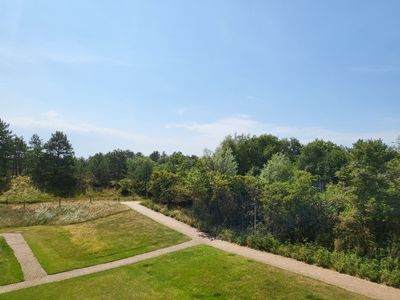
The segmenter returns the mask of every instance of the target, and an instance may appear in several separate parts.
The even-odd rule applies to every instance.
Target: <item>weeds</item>
[[[106,201],[96,201],[91,203],[87,201],[78,200],[80,201],[64,201],[60,208],[56,202],[39,203],[27,205],[25,209],[20,205],[0,205],[0,227],[13,227],[39,225],[64,225],[78,223],[103,217],[127,210],[130,209],[129,208],[116,202]]]

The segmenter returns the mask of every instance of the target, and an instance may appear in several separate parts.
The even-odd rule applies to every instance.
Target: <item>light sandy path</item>
[[[122,202],[142,214],[147,216],[160,223],[189,236],[196,242],[206,244],[225,251],[236,254],[267,264],[312,278],[368,297],[385,300],[400,300],[400,289],[393,288],[368,281],[355,277],[301,262],[293,259],[241,246],[231,243],[207,237],[207,235],[188,225],[145,207],[136,202]]]
[[[4,286],[0,286],[0,294],[12,291],[35,286],[47,283],[56,282],[68,279],[90,274],[112,269],[123,266],[128,265],[148,259],[157,257],[161,255],[174,252],[180,250],[189,248],[199,243],[196,241],[192,240],[187,242],[161,249],[146,253],[123,259],[115,261],[97,265],[69,271],[55,274],[31,280]]]
[[[8,244],[12,249],[21,267],[25,280],[28,281],[38,279],[47,276],[47,273],[43,269],[32,252],[31,249],[26,242],[23,237],[20,233],[4,233],[2,235]]]

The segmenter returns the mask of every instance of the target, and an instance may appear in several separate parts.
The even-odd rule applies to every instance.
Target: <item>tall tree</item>
[[[211,166],[213,170],[218,172],[229,176],[233,176],[237,174],[238,165],[233,154],[231,149],[229,148],[225,149],[221,147],[218,147],[215,152],[211,158]]]
[[[337,180],[336,173],[338,171],[347,163],[348,156],[347,151],[343,148],[338,146],[334,143],[316,139],[316,140],[304,146],[298,159],[298,164],[299,168],[308,172],[316,176],[319,182],[319,189],[323,191],[325,188],[325,184]]]
[[[148,191],[149,181],[153,171],[154,161],[147,157],[134,157],[127,160],[128,168],[128,177],[132,179],[137,183],[138,191],[140,194],[144,194],[147,199],[148,195]]]
[[[98,153],[88,159],[88,166],[90,177],[90,181],[91,185],[95,188],[105,188],[110,186],[111,175],[110,172],[110,164],[109,157],[102,154],[102,153]]]
[[[153,151],[149,156],[149,158],[155,162],[159,162],[157,161],[159,160],[161,156],[159,152],[160,151]]]
[[[29,141],[27,159],[27,169],[28,173],[31,177],[32,180],[35,185],[43,188],[45,179],[44,178],[44,171],[43,167],[44,161],[44,155],[43,142],[37,134],[34,134]]]
[[[341,216],[340,231],[348,237],[353,235],[353,240],[360,240],[357,234],[359,228],[364,228],[370,235],[369,239],[370,243],[366,246],[363,240],[358,246],[355,242],[355,248],[359,247],[362,254],[372,251],[377,245],[386,246],[385,243],[390,239],[389,235],[395,234],[398,237],[400,231],[399,226],[391,226],[400,219],[395,215],[400,213],[396,189],[400,172],[395,170],[400,166],[396,161],[398,154],[393,148],[389,147],[380,140],[360,140],[353,144],[350,154],[350,162],[338,173],[342,184],[354,194],[351,204],[351,208]]]
[[[130,151],[117,149],[113,151],[106,154],[107,158],[109,161],[110,174],[111,180],[118,181],[121,179],[126,177],[127,173],[127,159],[133,157],[134,153]]]
[[[289,179],[293,174],[293,166],[289,159],[283,154],[279,153],[273,155],[271,159],[264,167],[261,172],[260,177],[261,181],[265,184],[268,184],[277,181],[285,181]]]
[[[302,146],[298,140],[293,138],[289,140],[285,139],[281,140],[275,136],[267,134],[264,134],[259,136],[241,135],[227,136],[221,144],[221,147],[225,149],[230,148],[238,164],[238,174],[244,175],[246,174],[255,175],[259,175],[260,171],[263,167],[272,157],[275,153],[284,153],[291,161],[295,161],[300,152]]]
[[[57,131],[51,137],[48,142],[44,145],[45,153],[45,181],[46,191],[49,191],[59,196],[67,196],[74,193],[76,185],[76,179],[74,176],[74,154],[72,146],[67,137],[63,132]]]
[[[11,157],[12,163],[12,175],[15,176],[19,176],[24,174],[26,170],[27,156],[27,152],[28,148],[25,142],[22,137],[13,136],[12,141]]]
[[[10,178],[10,170],[11,162],[10,158],[12,149],[12,132],[9,128],[9,124],[0,119],[0,191],[4,190]]]
[[[317,191],[313,185],[313,179],[311,174],[305,171],[300,170],[296,170],[290,181],[280,182],[278,181],[266,186],[263,196],[264,215],[265,223],[267,230],[277,237],[284,241],[300,242],[305,241],[313,241],[325,244],[332,243],[333,220],[332,213],[325,203],[319,200]]]

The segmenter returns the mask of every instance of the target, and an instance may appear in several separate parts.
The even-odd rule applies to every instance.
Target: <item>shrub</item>
[[[340,272],[352,275],[356,275],[361,259],[357,256],[353,254],[346,254],[342,252],[333,251],[332,256],[332,265],[334,269]]]
[[[331,260],[331,253],[329,250],[325,248],[319,247],[315,252],[313,257],[314,263],[315,263],[320,266],[326,268],[330,268],[332,263]]]
[[[276,249],[278,250],[274,253],[287,257],[291,257],[291,254],[292,252],[289,244],[282,244]]]
[[[254,234],[247,236],[246,243],[249,247],[265,251],[271,252],[275,252],[277,247],[278,247],[279,243],[271,234],[261,235],[252,235]]]
[[[380,281],[381,274],[380,273],[380,268],[377,260],[373,258],[373,260],[364,261],[360,264],[358,269],[357,271],[357,275],[363,278],[378,282]]]
[[[131,179],[122,179],[117,183],[118,189],[118,191],[121,196],[127,196],[132,195],[133,191],[133,187],[134,183]]]
[[[400,286],[400,269],[395,269],[391,271],[387,270],[384,270],[381,275],[381,282],[386,284],[392,286],[399,288]]]
[[[223,229],[218,235],[217,238],[223,240],[231,242],[234,241],[234,237],[235,233],[231,230],[227,229]]]
[[[313,258],[314,254],[314,248],[307,244],[304,245],[294,246],[293,245],[294,251],[291,252],[297,256],[292,258],[296,258],[298,260],[303,261],[307,263],[312,263],[314,262]]]

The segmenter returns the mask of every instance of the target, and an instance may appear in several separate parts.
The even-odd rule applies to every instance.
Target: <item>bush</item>
[[[322,267],[326,268],[330,268],[332,264],[331,259],[331,253],[328,249],[320,247],[315,251],[313,259],[314,259],[314,263]]]
[[[279,246],[279,242],[270,234],[262,235],[256,235],[252,234],[247,236],[246,243],[249,247],[265,251],[271,252],[275,252],[278,246]]]
[[[118,189],[118,193],[122,196],[127,196],[132,195],[133,191],[133,187],[134,183],[131,179],[122,179],[117,183]]]
[[[332,264],[333,268],[339,272],[348,274],[352,275],[356,275],[359,267],[360,262],[361,264],[361,259],[357,256],[354,254],[346,254],[342,252],[333,251],[332,256]]]
[[[233,242],[242,246],[246,246],[247,245],[246,240],[247,236],[245,234],[241,233],[242,234],[238,234],[233,237]]]
[[[357,275],[365,279],[368,279],[379,283],[381,275],[380,272],[380,267],[377,260],[373,259],[374,260],[363,261],[359,266],[359,267],[357,271]]]
[[[235,241],[234,240],[235,233],[231,230],[227,229],[224,229],[218,234],[217,238],[223,240],[231,242]]]
[[[293,245],[292,257],[298,260],[303,261],[307,263],[312,263],[314,262],[313,258],[314,254],[314,248],[309,245],[305,244],[306,245]]]
[[[400,269],[396,269],[391,271],[387,270],[384,270],[381,275],[381,282],[386,284],[392,286],[399,288],[400,286]]]

